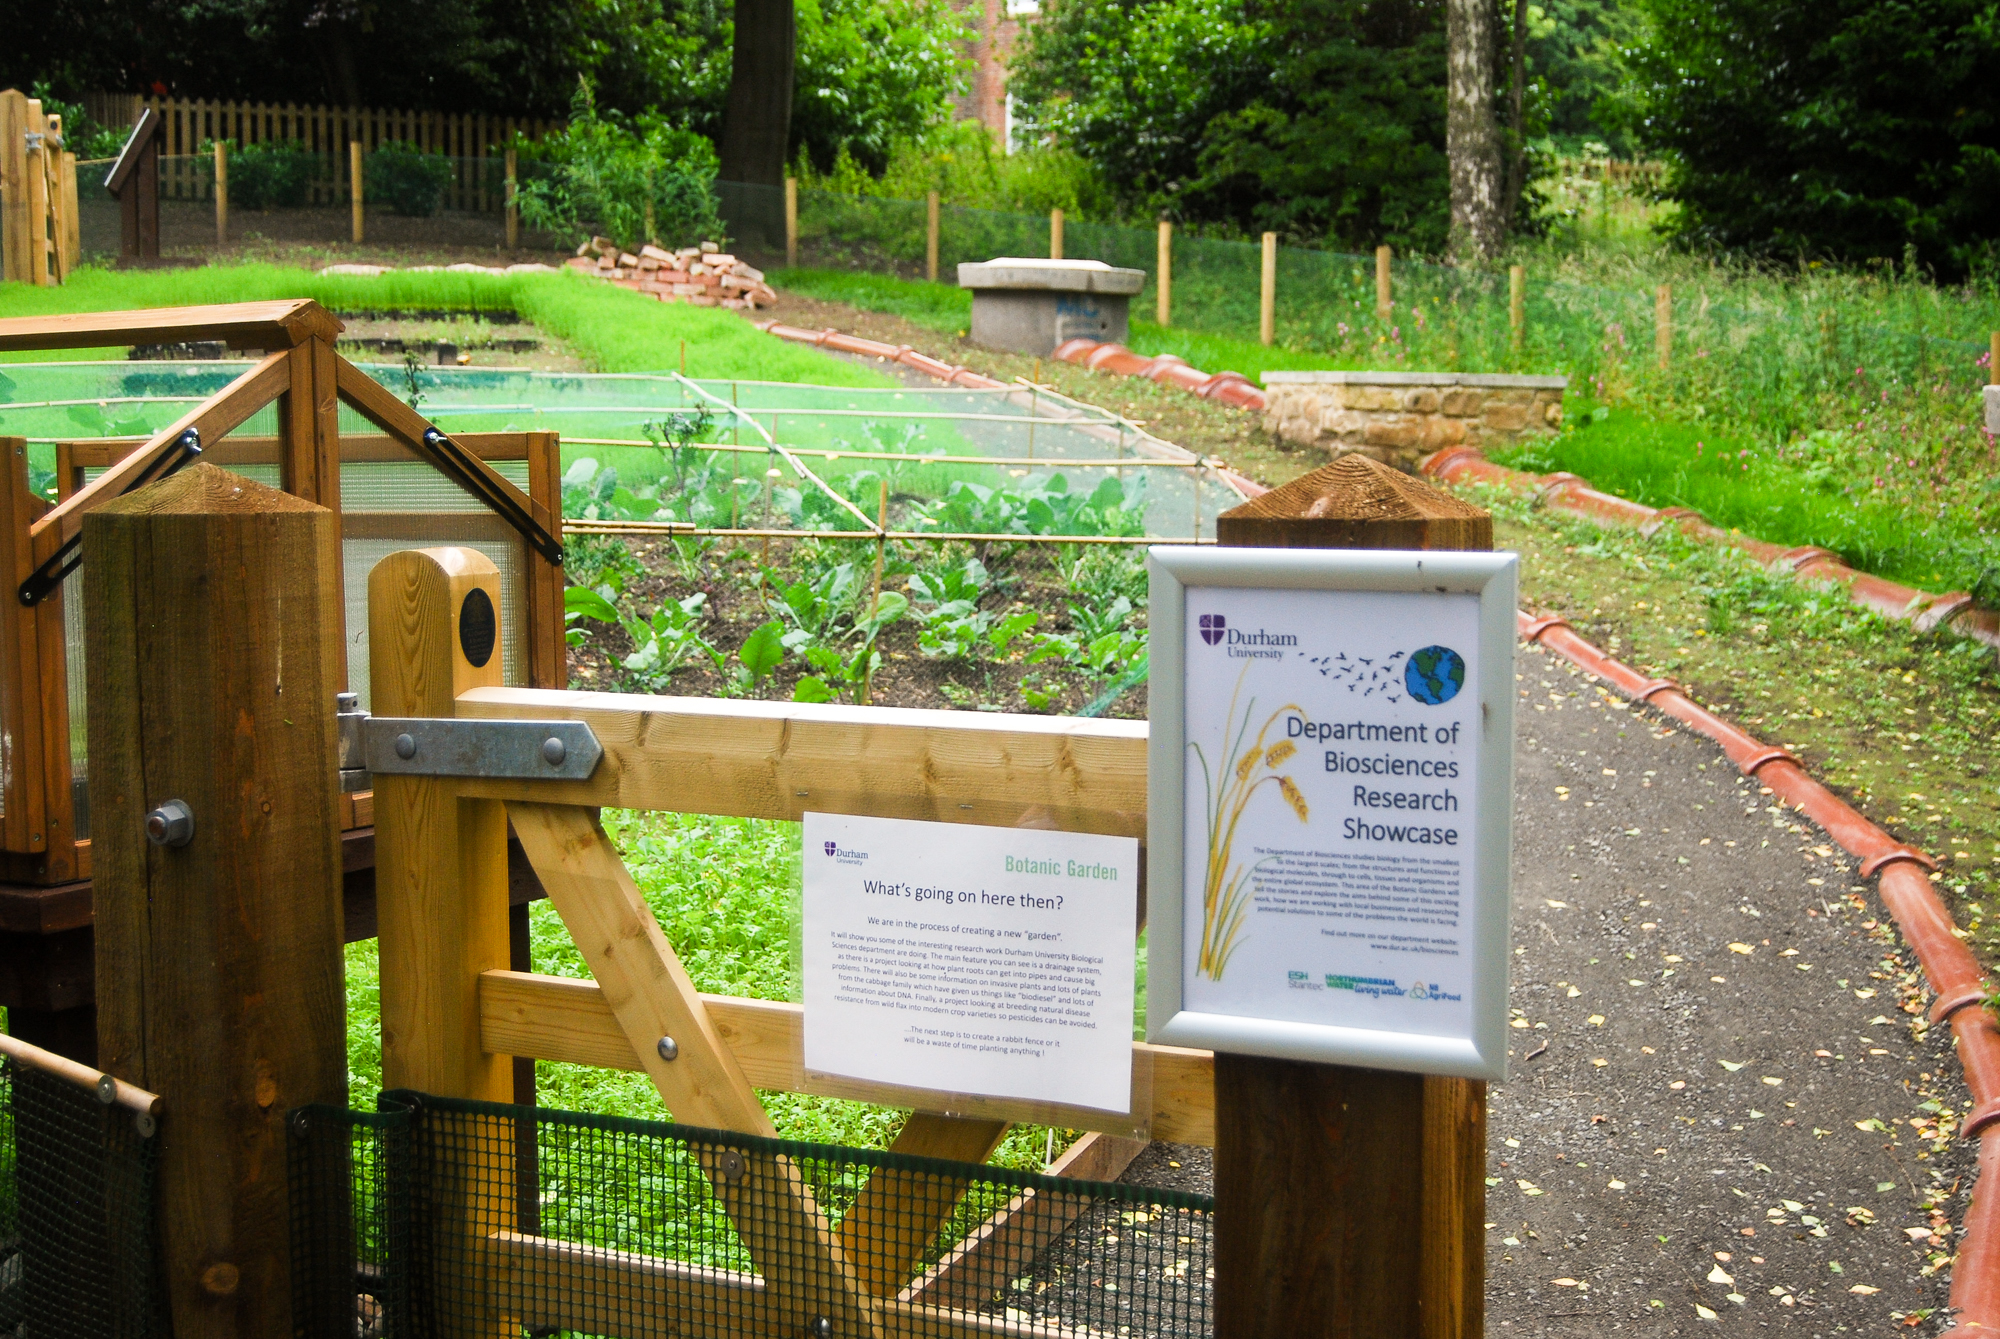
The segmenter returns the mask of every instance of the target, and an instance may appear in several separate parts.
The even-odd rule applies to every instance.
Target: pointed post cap
[[[1217,527],[1218,544],[1247,547],[1490,550],[1494,539],[1490,513],[1431,484],[1358,454],[1346,454],[1280,487],[1220,514]]]

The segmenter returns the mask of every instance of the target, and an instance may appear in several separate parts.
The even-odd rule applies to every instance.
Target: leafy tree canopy
[[[733,34],[730,0],[323,0],[68,0],[50,7],[33,0],[0,0],[0,87],[46,83],[71,99],[87,92],[157,89],[186,97],[464,111],[561,119],[582,76],[594,88],[599,108],[651,114],[713,138],[718,132],[730,77]],[[791,148],[830,168],[843,144],[856,161],[880,171],[894,138],[917,136],[947,116],[964,72],[955,42],[964,35],[946,0],[797,0],[798,40]]]
[[[1017,113],[1029,127],[1097,163],[1125,208],[1351,245],[1383,241],[1433,252],[1444,242],[1448,191],[1444,150],[1444,29],[1442,0],[1311,0],[1253,8],[1242,0],[1066,0],[1045,13],[1013,66]]]
[[[1992,263],[1993,221],[2000,199],[2000,23],[1989,0],[1639,0],[1650,19],[1651,37],[1629,55],[1635,77],[1628,115],[1640,143],[1675,163],[1669,190],[1681,203],[1679,235],[1691,244],[1748,253],[1857,262],[1910,255],[1949,278]]]

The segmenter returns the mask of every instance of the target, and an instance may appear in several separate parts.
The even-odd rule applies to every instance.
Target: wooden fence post
[[[55,282],[52,263],[54,247],[49,227],[51,175],[48,160],[50,151],[45,137],[46,123],[40,99],[29,99],[27,103],[24,168],[28,215],[29,280],[39,286],[48,286]]]
[[[80,262],[80,220],[78,212],[77,167],[77,156],[74,152],[65,150],[61,156],[60,179],[60,191],[63,209],[63,219],[59,253],[60,275],[65,281]]]
[[[1261,245],[1260,326],[1260,342],[1268,347],[1275,342],[1275,312],[1277,233],[1267,231],[1262,234]]]
[[[1509,302],[1510,350],[1517,357],[1523,352],[1525,338],[1525,268],[1521,265],[1511,265],[1509,269]]]
[[[2000,385],[2000,331],[1992,331],[1990,335],[1988,359],[1989,385]]]
[[[29,209],[26,191],[26,165],[27,99],[17,89],[0,90],[0,281],[27,281],[30,276],[28,257]]]
[[[1483,1333],[1485,1084],[1475,1081],[1220,1053],[1215,1056],[1215,1333],[1223,1339],[1402,1339],[1475,1339]],[[1361,455],[1347,455],[1280,490],[1221,514],[1217,526],[1218,544],[1263,547],[1489,550],[1493,545],[1490,514]]]
[[[1163,217],[1159,220],[1156,254],[1156,320],[1162,326],[1170,325],[1171,312],[1172,259],[1173,222]]]
[[[786,266],[794,269],[798,263],[798,235],[797,178],[787,176],[784,180],[784,216]]]
[[[1670,369],[1673,329],[1671,285],[1658,285],[1655,296],[1655,340],[1657,367],[1664,373]]]
[[[228,244],[227,140],[216,138],[214,145],[214,178],[216,242],[218,248],[225,248]]]
[[[927,199],[926,279],[934,284],[938,280],[940,241],[940,196],[938,191],[929,191]]]
[[[165,1098],[157,1188],[160,1251],[173,1334],[251,1339],[292,1333],[285,1113],[306,1103],[345,1103],[347,1082],[342,974],[342,873],[333,698],[344,653],[336,573],[337,519],[331,511],[202,462],[90,513],[83,522],[93,861],[99,895],[94,918],[100,1067]],[[169,800],[184,803],[192,824],[185,836],[165,821]]]
[[[351,140],[349,146],[351,221],[352,243],[359,245],[364,239],[363,149],[360,140]]]
[[[511,251],[517,249],[519,233],[517,154],[515,147],[505,149],[505,194],[504,198],[506,247]]]
[[[1050,210],[1050,258],[1054,260],[1064,259],[1064,211],[1058,207]]]
[[[1376,313],[1379,320],[1386,324],[1391,319],[1392,309],[1391,269],[1392,251],[1386,244],[1376,247],[1375,259]]]

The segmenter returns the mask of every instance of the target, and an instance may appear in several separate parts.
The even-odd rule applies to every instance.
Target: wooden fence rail
[[[389,142],[411,143],[423,151],[473,161],[446,190],[445,209],[497,213],[504,203],[504,150],[517,134],[539,139],[556,128],[556,123],[533,118],[409,110],[265,104],[164,98],[136,95],[92,94],[85,99],[91,117],[108,126],[128,125],[147,107],[158,111],[165,124],[162,194],[168,200],[212,199],[213,183],[208,144],[222,140],[237,148],[282,140],[299,144],[322,162],[309,187],[308,204],[333,206],[349,200],[349,144],[358,142],[366,154]]]

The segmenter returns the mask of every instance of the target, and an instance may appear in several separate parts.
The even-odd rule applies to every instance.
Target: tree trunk
[[[732,78],[721,135],[719,173],[721,180],[781,188],[788,156],[789,125],[793,99],[795,42],[795,0],[735,0]]]
[[[1492,260],[1499,254],[1506,224],[1501,210],[1501,152],[1495,105],[1496,26],[1494,0],[1447,0],[1447,143],[1450,179],[1450,250],[1460,262]]]
[[[1506,184],[1502,203],[1501,224],[1503,231],[1511,229],[1525,188],[1525,122],[1524,99],[1526,26],[1526,0],[1513,0],[1510,61],[1509,116],[1506,139]]]

